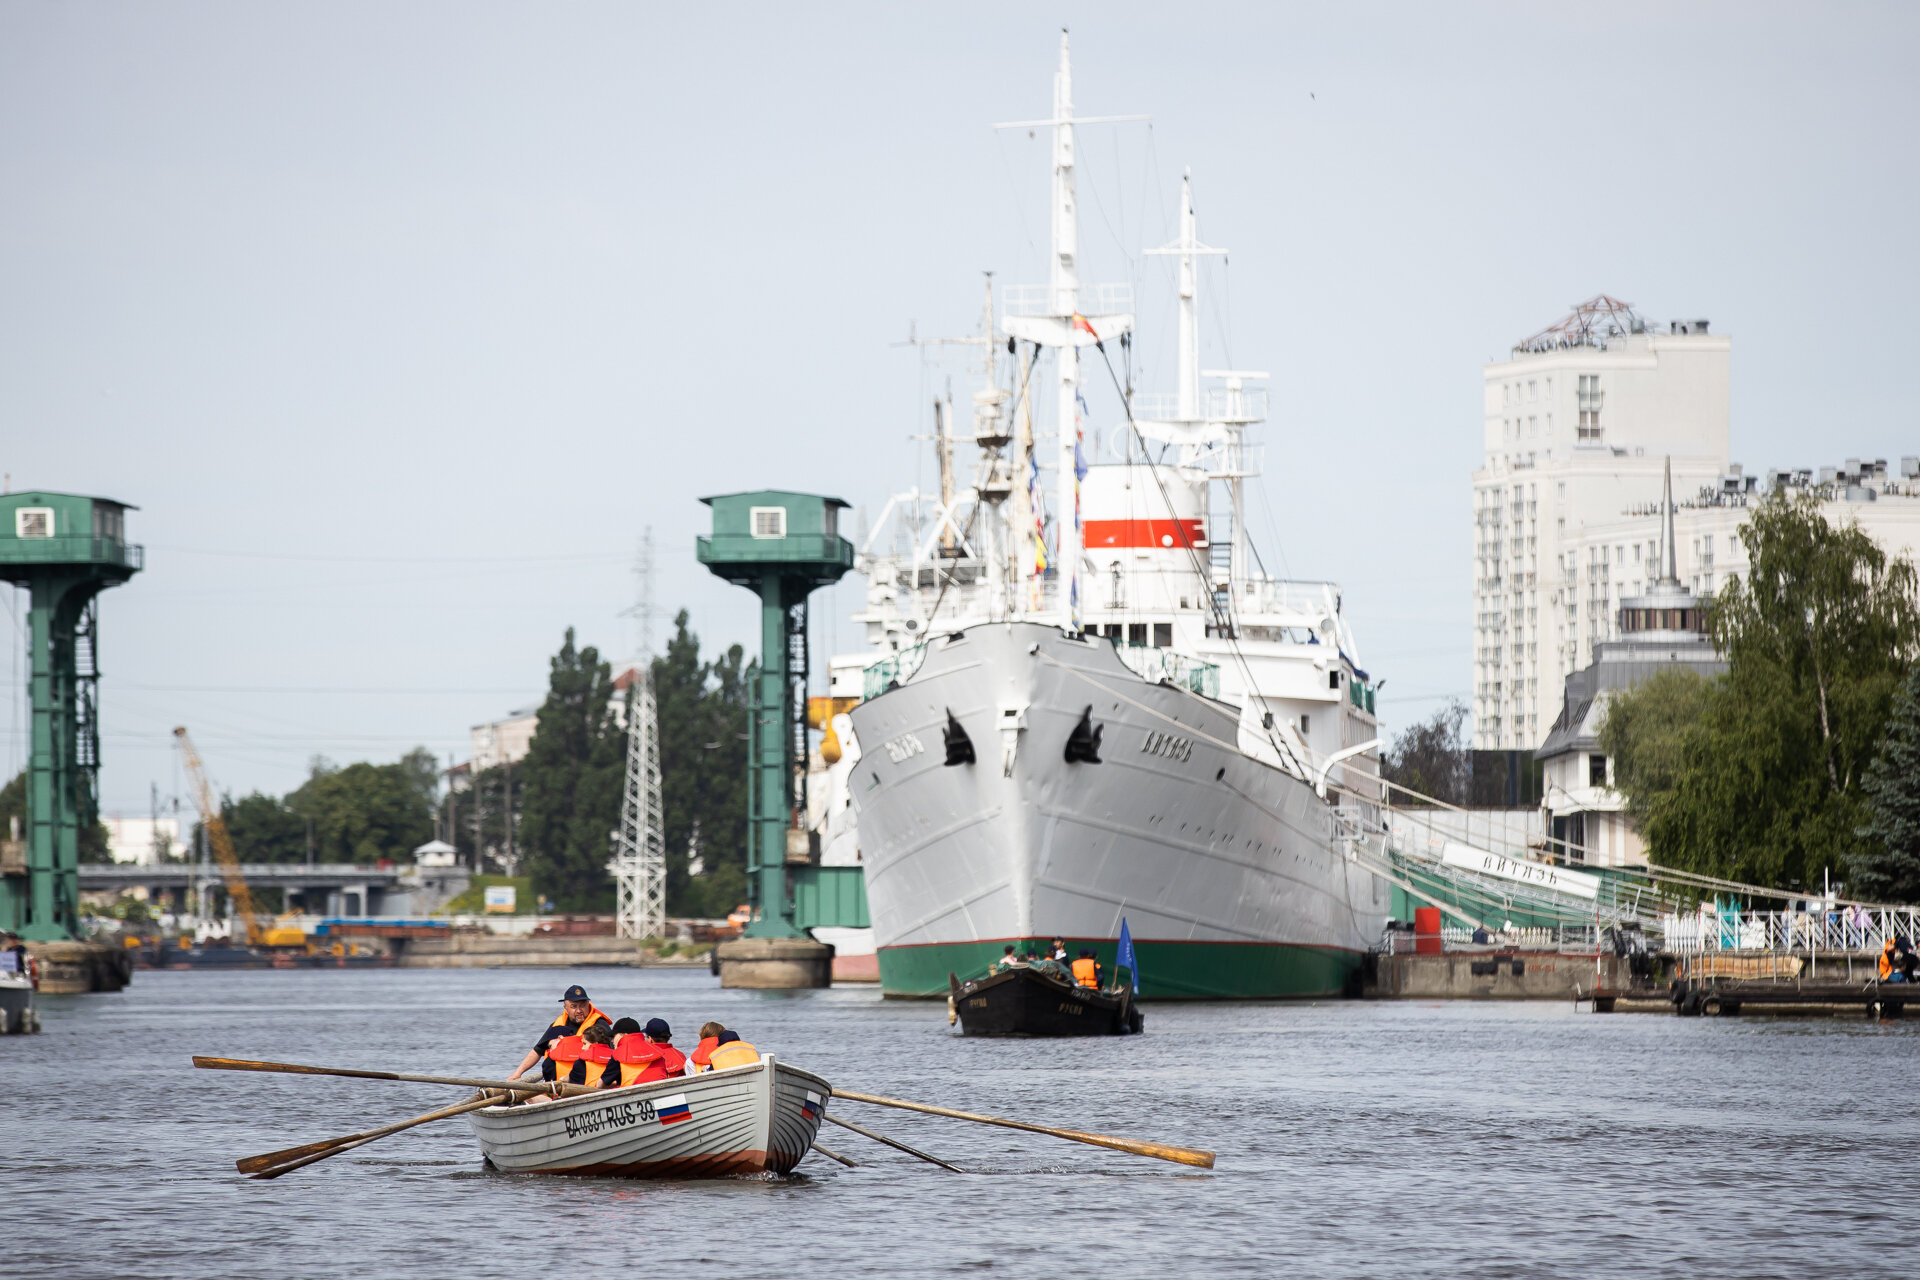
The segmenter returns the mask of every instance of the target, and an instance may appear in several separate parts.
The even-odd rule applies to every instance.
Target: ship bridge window
[[[1146,623],[1127,624],[1127,641],[1129,645],[1143,647],[1147,646],[1148,634],[1148,628]]]
[[[1153,646],[1159,648],[1172,648],[1172,623],[1153,623]]]
[[[1329,689],[1337,690],[1340,686],[1340,674],[1339,670],[1329,671]]]

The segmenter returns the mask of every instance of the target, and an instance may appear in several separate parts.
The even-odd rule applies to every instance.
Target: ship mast
[[[1055,562],[1059,578],[1059,609],[1067,629],[1080,629],[1078,583],[1083,559],[1079,499],[1082,432],[1079,419],[1079,349],[1131,330],[1132,314],[1083,315],[1078,269],[1074,142],[1076,125],[1148,119],[1144,116],[1077,117],[1073,115],[1069,36],[1063,28],[1053,91],[1053,113],[1051,119],[1000,124],[995,128],[1053,128],[1052,202],[1050,260],[1046,307],[1038,315],[1008,316],[1003,327],[1012,336],[1056,349],[1057,437],[1056,464]]]

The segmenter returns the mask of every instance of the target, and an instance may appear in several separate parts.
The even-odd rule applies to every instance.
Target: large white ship
[[[997,323],[990,289],[973,410],[974,481],[961,486],[951,408],[940,417],[941,494],[897,496],[861,546],[868,653],[833,659],[833,693],[862,699],[834,724],[833,785],[819,789],[825,862],[863,862],[880,978],[888,995],[931,995],[983,970],[1007,946],[1063,936],[1072,950],[1091,945],[1109,965],[1123,919],[1136,943],[1143,994],[1153,997],[1319,996],[1342,991],[1385,924],[1389,890],[1353,853],[1350,836],[1375,822],[1378,783],[1373,695],[1334,583],[1281,580],[1262,568],[1247,531],[1245,481],[1259,472],[1247,431],[1265,418],[1264,374],[1200,368],[1200,258],[1216,251],[1200,243],[1189,182],[1182,181],[1178,239],[1158,252],[1178,260],[1177,386],[1171,394],[1126,393],[1119,421],[1098,432],[1089,423],[1082,380],[1120,383],[1111,361],[1134,322],[1130,288],[1080,284],[1075,186],[1075,126],[1067,40],[1063,32],[1051,119],[1020,126],[1052,129],[1051,275],[1047,285],[1004,290]],[[1036,447],[1036,422],[1051,399],[1052,449]]]

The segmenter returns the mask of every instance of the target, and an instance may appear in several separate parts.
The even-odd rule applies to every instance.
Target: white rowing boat
[[[503,1171],[588,1176],[649,1177],[707,1177],[766,1172],[789,1173],[811,1148],[833,1089],[823,1078],[764,1056],[758,1063],[552,1101],[489,1107],[467,1114],[489,1164]]]

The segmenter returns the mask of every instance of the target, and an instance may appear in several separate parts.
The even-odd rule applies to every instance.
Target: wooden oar
[[[1214,1168],[1215,1152],[1166,1144],[1159,1144],[1073,1130],[1049,1127],[881,1096],[843,1090],[836,1087],[832,1092],[834,1097],[1032,1132],[1203,1168]]]
[[[854,1168],[860,1167],[855,1162],[815,1142],[811,1144],[814,1151],[847,1167]]]
[[[946,1162],[905,1144],[853,1123],[829,1115],[822,1118],[827,1121],[914,1156],[922,1160],[956,1173],[963,1173],[964,1171]]]
[[[197,1068],[313,1075],[435,1084],[535,1094],[543,1093],[555,1096],[591,1095],[600,1091],[592,1087],[558,1082],[498,1080],[408,1074],[378,1071],[333,1068],[271,1062],[195,1056],[192,1061]]]
[[[254,1174],[338,1148],[387,1136],[418,1125],[494,1105],[504,1098],[512,1096],[504,1092],[491,1092],[484,1098],[472,1100],[378,1129],[243,1158],[236,1161],[236,1167],[241,1173]],[[534,1096],[528,1093],[517,1097]]]

